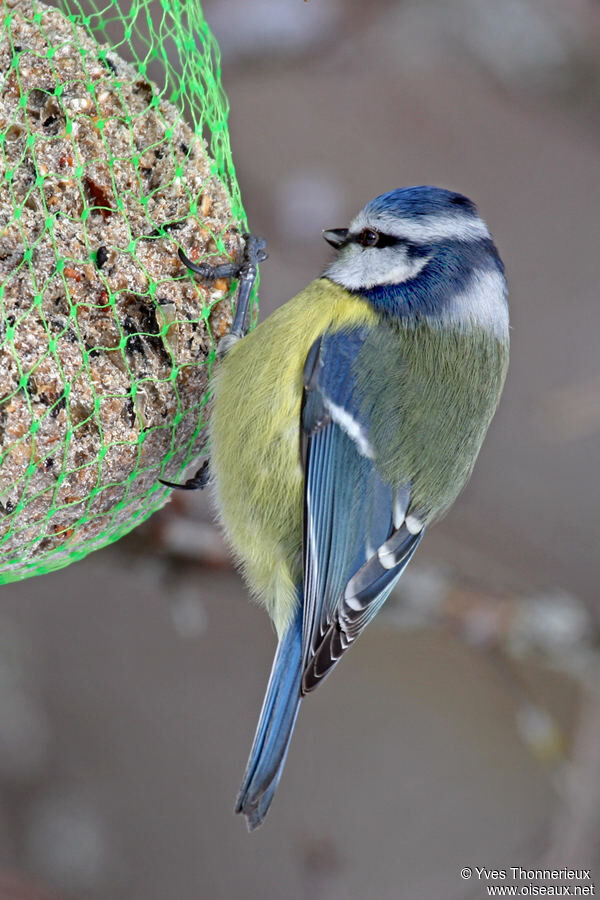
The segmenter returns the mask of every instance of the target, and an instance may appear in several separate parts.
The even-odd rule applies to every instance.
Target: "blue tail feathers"
[[[261,825],[268,811],[283,770],[301,699],[300,691],[302,656],[302,607],[300,603],[294,619],[280,641],[273,664],[260,717],[242,784],[236,803],[235,811],[246,816],[248,828],[252,830]]]

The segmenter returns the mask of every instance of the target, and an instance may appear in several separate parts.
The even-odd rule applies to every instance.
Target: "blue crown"
[[[365,207],[365,213],[386,213],[395,215],[402,218],[411,218],[425,216],[434,216],[439,214],[450,215],[462,215],[466,214],[473,217],[477,216],[477,209],[471,200],[462,194],[431,186],[415,186],[396,189],[375,198]]]

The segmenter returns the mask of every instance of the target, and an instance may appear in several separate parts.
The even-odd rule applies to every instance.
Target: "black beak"
[[[342,228],[330,229],[323,230],[322,234],[325,240],[334,248],[338,249],[342,248],[347,241],[348,237],[348,229]]]

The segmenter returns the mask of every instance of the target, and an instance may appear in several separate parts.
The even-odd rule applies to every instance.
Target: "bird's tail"
[[[301,605],[280,641],[273,664],[257,728],[242,784],[236,803],[235,811],[246,816],[248,829],[253,830],[261,825],[269,809],[283,770],[301,699],[300,689],[301,675],[302,625],[302,610]]]

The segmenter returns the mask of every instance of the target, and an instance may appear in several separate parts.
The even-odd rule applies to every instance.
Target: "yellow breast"
[[[218,504],[225,532],[255,596],[265,604],[280,633],[289,620],[296,601],[296,589],[301,577],[303,479],[299,455],[303,365],[310,348],[321,333],[376,322],[376,316],[367,303],[326,279],[318,279],[270,316],[250,334],[234,346],[219,365],[215,380],[215,397],[211,423],[211,470],[215,479]]]

